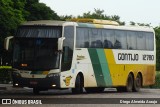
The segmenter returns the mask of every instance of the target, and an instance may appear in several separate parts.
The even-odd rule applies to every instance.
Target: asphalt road
[[[37,105],[23,105],[24,106],[22,107],[29,106],[33,107],[35,106],[40,107],[44,106],[51,107],[57,106],[55,107],[68,107],[68,106],[72,107],[76,106],[77,107],[82,107],[82,105],[86,107],[107,107],[116,107],[114,106],[123,107],[127,106],[131,107],[135,107],[135,105],[136,103],[136,106],[145,107],[157,106],[158,107],[160,106],[160,89],[141,89],[140,92],[130,92],[132,93],[124,92],[117,92],[116,89],[112,88],[106,88],[104,92],[102,93],[86,93],[75,95],[72,94],[70,89],[66,90],[50,90],[41,92],[40,95],[35,95],[32,93],[32,89],[28,88],[15,88],[9,87],[11,88],[7,88],[7,90],[0,90],[0,98],[3,98],[19,100],[19,99],[24,100],[28,99],[32,100],[32,99],[36,100],[40,100],[39,99],[46,103],[46,100],[48,100],[47,104]],[[135,102],[131,103],[132,100],[138,101],[140,102]],[[145,102],[147,101],[145,100],[151,101],[149,104]],[[3,105],[3,107],[6,106],[6,107],[9,105]],[[16,106],[16,107],[21,106],[23,106],[21,105]],[[108,103],[109,101],[109,104],[105,104]],[[69,101],[69,103],[66,102]],[[61,100],[56,100],[59,99]],[[105,102],[103,101],[106,100]],[[159,103],[159,104],[155,104],[158,103]]]

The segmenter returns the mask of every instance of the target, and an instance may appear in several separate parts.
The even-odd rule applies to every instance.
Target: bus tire
[[[124,91],[128,92],[132,92],[133,87],[134,83],[132,74],[129,74],[127,79],[126,90]]]
[[[99,93],[103,92],[105,88],[101,87],[96,87],[98,88],[85,88],[86,92],[89,93]]]
[[[138,74],[134,82],[133,91],[136,92],[140,91],[140,89],[142,86],[142,78],[140,74]]]
[[[74,94],[78,94],[83,93],[83,83],[81,79],[83,79],[79,76],[81,75],[77,75],[75,83],[75,88],[72,88],[72,93]]]
[[[41,90],[37,88],[33,88],[33,93],[36,95],[38,95],[40,91]]]

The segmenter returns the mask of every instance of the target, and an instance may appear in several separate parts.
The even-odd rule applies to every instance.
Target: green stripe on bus
[[[97,86],[101,87],[102,85],[102,87],[105,86],[106,86],[105,83],[104,78],[101,76],[103,75],[102,70],[98,56],[96,49],[88,49],[88,50],[92,64],[95,75],[96,80],[97,84]]]
[[[100,63],[103,75],[103,76],[106,86],[111,86],[112,84],[112,82],[109,69],[107,59],[106,61],[106,56],[104,50],[105,49],[97,49],[97,51]]]

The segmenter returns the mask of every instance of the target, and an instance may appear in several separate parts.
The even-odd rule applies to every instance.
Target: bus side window
[[[104,48],[107,48],[112,49],[113,47],[113,46],[112,42],[108,40],[104,40]]]
[[[62,61],[62,65],[61,70],[64,71],[69,70],[71,66],[71,62],[72,58],[71,60],[69,56],[71,53],[70,54],[71,49],[68,48],[70,47],[64,46],[63,49]]]
[[[90,44],[90,48],[102,48],[103,46],[101,39],[102,39],[102,30],[100,29],[92,28],[90,29],[89,30],[89,38]]]
[[[125,30],[116,30],[115,33],[115,41],[114,48],[117,49],[127,49],[127,34]]]
[[[62,59],[63,57],[61,68],[62,71],[66,71],[71,69],[73,55],[74,41],[74,27],[72,26],[68,26],[64,27],[64,35],[65,39],[63,43],[63,50],[64,48],[63,52],[62,56],[63,54]]]
[[[127,31],[127,46],[129,50],[136,50],[137,45],[137,41],[136,38],[137,32],[133,31]]]
[[[102,35],[103,47],[107,49],[113,49],[114,48],[113,45],[115,40],[114,35],[114,30],[110,30],[106,29],[108,30],[104,29],[102,31]]]
[[[62,61],[65,63],[69,62],[68,61],[68,52],[69,48],[65,46],[64,48],[63,46],[63,57]]]
[[[89,48],[89,37],[87,36],[89,36],[88,32],[88,28],[85,28],[77,27],[76,32],[76,48]]]
[[[146,50],[146,36],[142,33],[144,32],[137,32],[137,49],[140,50]]]
[[[114,46],[115,49],[121,49],[122,47],[120,41],[116,40]]]
[[[147,32],[143,33],[146,35],[146,50],[148,50],[153,51],[154,49],[154,34],[152,33],[147,33],[149,32],[145,33]]]
[[[87,40],[85,43],[84,41],[84,46],[85,48],[89,48],[89,42]]]
[[[96,48],[102,48],[103,46],[103,45],[101,40],[97,40],[96,43]]]
[[[96,48],[96,43],[97,42],[93,41],[92,40],[90,48]]]

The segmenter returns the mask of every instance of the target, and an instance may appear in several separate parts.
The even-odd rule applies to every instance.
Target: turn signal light
[[[27,67],[29,65],[25,64],[21,64],[22,67]]]

